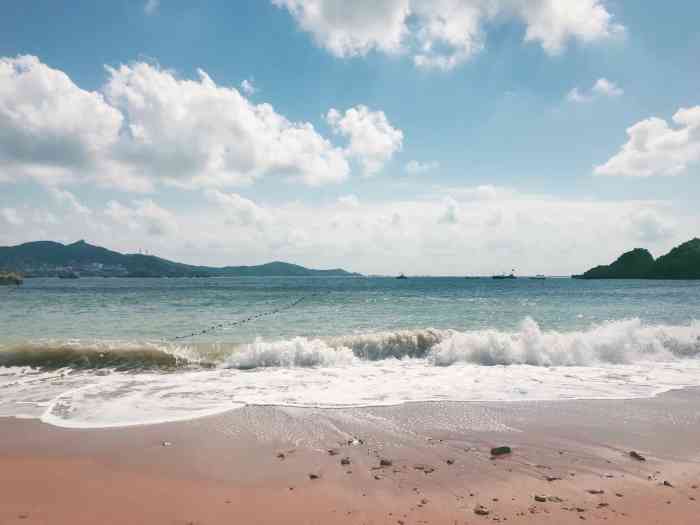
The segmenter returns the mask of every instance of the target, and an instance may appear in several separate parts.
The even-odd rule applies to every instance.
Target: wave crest
[[[114,369],[118,370],[199,368],[218,367],[246,370],[272,367],[283,368],[348,366],[360,361],[379,361],[389,359],[425,359],[427,363],[436,366],[447,366],[458,363],[468,363],[478,365],[587,366],[599,364],[627,364],[642,361],[672,361],[700,356],[700,320],[684,326],[645,325],[638,319],[605,322],[580,331],[544,331],[532,318],[525,318],[517,331],[482,330],[466,331],[424,329],[349,335],[324,338],[295,337],[287,340],[267,341],[260,339],[248,344],[204,343],[181,345],[168,343],[80,342],[41,342],[0,349],[0,366],[26,366],[39,368]]]
[[[189,358],[185,355],[186,350],[178,347],[167,348],[153,343],[134,343],[98,341],[86,343],[79,341],[58,342],[54,341],[44,341],[14,346],[0,350],[0,367],[29,367],[47,369],[71,368],[76,369],[105,369],[128,370],[155,369],[175,369],[194,364],[201,365],[206,364]]]
[[[601,363],[624,364],[645,360],[675,360],[679,358],[697,357],[700,353],[700,322],[694,321],[688,326],[646,326],[638,319],[612,321],[593,326],[585,331],[560,332],[556,331],[542,331],[539,325],[531,318],[526,318],[521,324],[519,331],[512,333],[490,330],[466,332],[453,332],[451,336],[435,345],[428,356],[428,360],[439,367],[461,362],[483,365],[502,365],[523,364],[537,366],[584,366]]]

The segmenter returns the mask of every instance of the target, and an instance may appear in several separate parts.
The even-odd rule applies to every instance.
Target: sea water
[[[396,404],[419,401],[502,401],[648,397],[670,389],[700,385],[700,281],[587,281],[567,279],[511,280],[447,278],[317,277],[177,279],[28,279],[21,288],[0,287],[0,416],[31,417],[65,427],[107,427],[189,419],[253,404],[334,407]]]

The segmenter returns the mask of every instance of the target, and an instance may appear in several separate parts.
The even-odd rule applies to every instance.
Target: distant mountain
[[[22,272],[27,276],[51,276],[58,275],[68,269],[87,275],[119,276],[128,277],[196,277],[219,276],[347,276],[356,275],[341,269],[321,270],[309,269],[298,265],[282,262],[273,262],[256,266],[229,266],[220,268],[182,264],[151,255],[135,254],[124,254],[89,244],[82,240],[75,243],[66,245],[50,241],[37,241],[9,247],[0,247],[0,269]]]
[[[655,260],[648,250],[638,248],[624,254],[611,264],[607,266],[598,266],[574,277],[584,279],[700,279],[700,239],[695,238],[673,249],[667,254]]]

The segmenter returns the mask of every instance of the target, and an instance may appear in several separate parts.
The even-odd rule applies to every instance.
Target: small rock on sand
[[[485,506],[481,505],[477,505],[474,510],[474,513],[481,516],[486,516],[490,514],[490,512]]]
[[[646,458],[642,455],[635,451],[630,451],[629,454],[630,457],[639,461],[646,461]]]
[[[392,466],[392,461],[388,459],[384,458],[380,459],[380,467],[387,467]]]
[[[535,495],[534,498],[535,501],[543,503],[547,501],[547,498],[544,496],[539,495]]]
[[[560,477],[550,476],[546,476],[545,479],[549,482],[560,481],[561,479]]]
[[[339,454],[338,450],[334,449],[330,449],[329,448],[328,453],[331,456],[335,456]]]
[[[513,453],[511,447],[507,446],[498,446],[500,447],[495,447],[491,449],[491,455],[495,457],[509,454]]]
[[[162,446],[164,447],[168,447],[172,446],[173,443],[168,441],[162,441]]]
[[[604,494],[604,490],[594,489],[591,489],[587,490],[588,493],[594,495],[600,495]]]
[[[320,478],[320,476],[312,473],[313,474],[309,474],[309,479],[312,480],[316,480]]]
[[[345,457],[341,459],[340,464],[343,465],[350,465],[351,461],[349,457]]]
[[[447,459],[446,462],[448,465],[453,465],[455,461],[453,460],[455,459]]]
[[[664,486],[668,487],[673,488],[673,486],[670,482],[665,480],[663,483]]]

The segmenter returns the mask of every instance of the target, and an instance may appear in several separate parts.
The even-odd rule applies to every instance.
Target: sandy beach
[[[113,429],[77,430],[52,427],[36,420],[0,419],[0,523],[58,524],[127,523],[213,524],[234,523],[394,523],[399,524],[512,522],[517,523],[657,523],[696,524],[700,515],[700,410],[700,389],[685,389],[642,400],[585,400],[509,403],[417,403],[397,406],[330,410],[257,406],[187,422]],[[492,447],[510,446],[513,452],[493,459]],[[631,450],[639,452],[646,461],[630,457]]]

